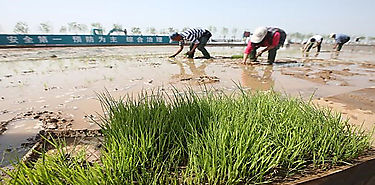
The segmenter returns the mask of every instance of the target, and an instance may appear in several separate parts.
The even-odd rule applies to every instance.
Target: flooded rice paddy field
[[[181,56],[172,59],[167,57],[179,49],[175,46],[146,46],[52,48],[28,48],[0,49],[0,56],[0,155],[0,161],[6,161],[12,156],[24,154],[29,147],[27,143],[31,142],[39,130],[98,129],[97,125],[92,121],[97,119],[97,113],[101,113],[101,108],[95,94],[107,90],[116,97],[137,93],[143,90],[181,88],[188,86],[199,89],[199,85],[204,85],[229,92],[237,89],[236,82],[246,89],[263,90],[271,89],[294,96],[300,96],[307,99],[313,96],[314,102],[321,106],[327,106],[341,113],[349,119],[351,123],[359,125],[364,124],[364,128],[370,130],[375,124],[375,46],[345,46],[339,56],[335,57],[328,51],[331,46],[325,46],[320,54],[316,58],[314,49],[309,57],[303,56],[298,45],[292,45],[292,47],[280,49],[277,58],[277,63],[273,65],[243,65],[241,59],[227,59],[233,55],[239,55],[243,53],[244,47],[206,47],[215,59],[188,59]],[[197,51],[196,56],[202,55]],[[262,57],[267,57],[266,52]]]

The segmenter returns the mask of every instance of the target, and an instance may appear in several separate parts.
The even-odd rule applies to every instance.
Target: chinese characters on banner
[[[0,45],[110,45],[143,44],[169,44],[169,36],[124,36],[102,35],[25,35],[21,34],[19,35],[15,34],[9,35],[4,34],[0,34]]]

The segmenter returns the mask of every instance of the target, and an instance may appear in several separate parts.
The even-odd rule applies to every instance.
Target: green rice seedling
[[[41,152],[41,158],[31,164],[19,162],[13,165],[15,169],[8,171],[3,171],[10,177],[3,179],[6,184],[103,184],[106,183],[97,177],[103,176],[100,164],[91,164],[87,162],[84,156],[85,151],[81,151],[75,155],[72,154],[73,150],[69,152],[64,149],[66,145],[64,140],[46,140],[57,150],[52,154],[46,154],[45,152]]]
[[[216,93],[206,88],[199,94],[190,89],[181,92],[175,88],[172,94],[158,90],[148,92],[144,91],[136,96],[130,95],[117,99],[113,98],[108,91],[97,95],[105,113],[99,123],[104,137],[102,154],[100,164],[82,165],[83,156],[67,157],[63,150],[56,155],[44,155],[32,168],[20,163],[15,170],[6,172],[10,175],[9,182],[16,184],[48,184],[52,182],[58,184],[218,184],[240,184],[272,182],[274,178],[292,175],[308,166],[319,168],[343,163],[347,164],[369,149],[371,135],[349,125],[339,114],[326,109],[319,108],[298,98],[293,98],[274,92],[250,92],[242,90],[232,94]],[[62,147],[56,144],[57,149]]]
[[[231,58],[234,59],[239,59],[243,58],[243,55],[232,55]]]

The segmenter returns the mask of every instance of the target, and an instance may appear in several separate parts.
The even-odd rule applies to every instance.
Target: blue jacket
[[[341,44],[343,44],[349,41],[350,39],[350,37],[344,34],[336,34],[335,38],[336,42],[336,43]]]

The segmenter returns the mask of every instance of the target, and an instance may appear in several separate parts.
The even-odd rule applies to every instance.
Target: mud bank
[[[61,112],[57,112],[45,111],[39,112],[28,111],[28,112],[19,114],[11,119],[1,122],[2,127],[0,135],[0,151],[1,155],[0,160],[1,161],[0,166],[8,165],[10,161],[14,161],[23,156],[30,147],[34,145],[40,138],[40,133],[42,132],[49,131],[70,130],[73,120],[67,117],[69,116],[64,117]]]

